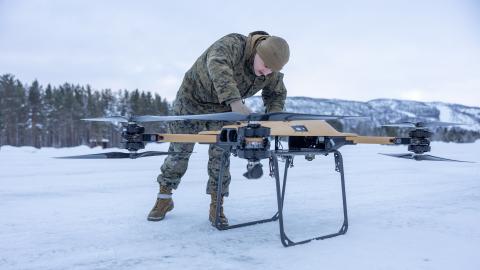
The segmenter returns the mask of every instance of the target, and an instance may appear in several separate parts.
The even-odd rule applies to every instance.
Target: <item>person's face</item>
[[[272,71],[272,70],[266,66],[265,65],[265,64],[258,54],[255,54],[253,66],[254,66],[254,69],[255,75],[260,76],[265,76],[273,72]]]

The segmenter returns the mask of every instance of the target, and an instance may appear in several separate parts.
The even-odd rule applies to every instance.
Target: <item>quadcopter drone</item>
[[[342,146],[361,144],[407,145],[410,153],[400,154],[383,154],[390,156],[421,161],[425,160],[434,161],[467,162],[439,157],[425,154],[431,150],[430,139],[434,133],[428,129],[433,127],[459,125],[455,123],[437,122],[406,122],[395,124],[383,125],[411,128],[407,137],[363,136],[352,133],[343,133],[338,131],[329,124],[326,120],[362,119],[362,116],[341,116],[306,114],[282,112],[262,114],[253,113],[248,115],[232,112],[211,114],[167,116],[157,116],[147,115],[128,118],[121,116],[82,119],[88,121],[119,123],[123,124],[122,139],[123,148],[127,149],[130,153],[116,152],[66,157],[64,158],[136,158],[161,155],[186,154],[181,152],[167,152],[153,151],[139,152],[149,142],[170,142],[214,144],[224,150],[221,161],[222,164],[218,179],[222,179],[227,158],[231,155],[247,160],[247,172],[243,175],[249,179],[259,179],[263,174],[261,160],[269,159],[270,176],[274,177],[276,181],[276,192],[278,208],[276,213],[270,218],[226,226],[220,225],[220,205],[217,204],[215,223],[215,227],[220,230],[230,229],[274,221],[279,221],[281,243],[286,247],[305,243],[315,240],[321,240],[345,234],[348,229],[348,222],[343,160],[339,150]],[[293,166],[293,160],[295,156],[304,156],[308,161],[312,161],[317,155],[326,156],[333,153],[335,165],[335,169],[340,175],[343,211],[343,222],[338,232],[294,242],[285,234],[283,210],[288,169]],[[221,130],[203,131],[196,134],[173,134],[169,133],[155,134],[146,134],[144,127],[139,124],[145,122],[168,122],[171,121],[224,121],[231,124],[224,125]],[[217,194],[219,201],[223,190],[222,181],[218,181]],[[279,158],[285,162],[283,174],[283,179],[280,178]],[[286,141],[288,146],[284,148],[282,143]]]

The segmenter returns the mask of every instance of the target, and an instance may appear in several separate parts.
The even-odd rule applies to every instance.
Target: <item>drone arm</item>
[[[189,143],[199,143],[212,144],[217,142],[217,136],[213,134],[157,134],[157,142],[168,142]]]
[[[371,136],[370,136],[347,136],[345,140],[350,141],[355,144],[381,144],[385,145],[398,144],[402,144],[397,142],[398,138],[394,137]]]

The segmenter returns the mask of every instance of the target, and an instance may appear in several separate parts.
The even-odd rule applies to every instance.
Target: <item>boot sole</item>
[[[223,223],[220,223],[219,226],[219,228],[225,228],[229,226],[228,222],[227,224]],[[211,222],[211,226],[212,226],[216,228],[215,223],[216,222]]]
[[[221,228],[228,227],[229,225],[228,220],[227,223],[221,223],[220,221],[219,226]],[[215,220],[210,218],[209,216],[209,220],[212,226],[215,227],[216,227],[215,224]]]

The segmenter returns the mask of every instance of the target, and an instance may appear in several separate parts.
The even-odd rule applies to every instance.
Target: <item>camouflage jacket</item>
[[[266,76],[256,76],[253,67],[253,60],[255,53],[255,48],[259,41],[267,37],[268,33],[258,31],[251,34],[247,37],[243,35],[234,33],[223,37],[211,45],[195,62],[185,75],[174,104],[174,114],[195,114],[204,113],[227,112],[231,110],[229,104],[234,101],[251,97],[262,89],[262,96],[267,112],[283,111],[287,91],[283,82],[283,74],[279,72],[274,72]]]

